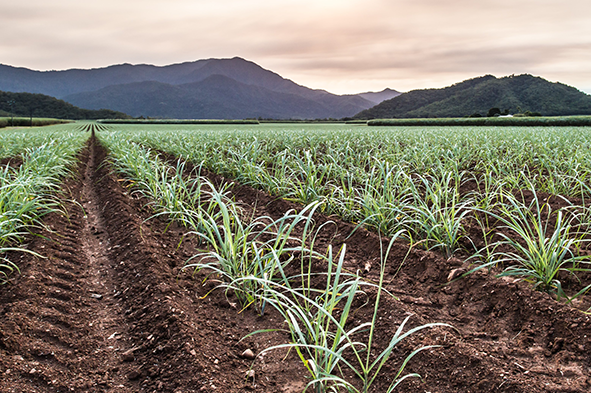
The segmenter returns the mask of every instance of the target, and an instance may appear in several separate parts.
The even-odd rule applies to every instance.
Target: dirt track
[[[28,247],[47,257],[42,259],[27,255],[10,255],[19,262],[22,274],[0,290],[0,392],[236,392],[240,391],[285,392],[301,391],[305,385],[305,370],[291,354],[271,353],[254,361],[255,381],[244,376],[254,362],[240,356],[247,347],[256,352],[287,338],[278,334],[238,342],[242,336],[254,330],[282,326],[272,313],[260,318],[250,311],[238,313],[218,290],[201,300],[214,286],[211,282],[201,285],[201,276],[178,275],[180,268],[195,251],[195,245],[189,237],[176,249],[185,231],[175,226],[163,234],[164,224],[157,220],[143,221],[151,215],[145,203],[129,194],[101,162],[106,153],[93,143],[81,154],[78,175],[66,183],[63,196],[68,215],[53,213],[46,221],[53,232],[44,231],[45,238],[31,236]],[[483,272],[443,287],[450,271],[463,265],[460,260],[447,261],[436,253],[412,250],[399,273],[395,264],[389,270],[388,287],[400,300],[387,299],[382,305],[378,345],[386,345],[390,335],[408,313],[413,313],[412,323],[447,322],[459,330],[434,329],[403,344],[400,355],[420,345],[441,344],[441,348],[417,355],[407,370],[419,372],[426,381],[408,380],[398,391],[439,392],[586,392],[591,390],[591,324],[588,317],[518,283],[495,279]],[[364,270],[368,261],[373,264],[367,277],[375,277],[380,242],[376,235],[362,230],[347,240],[349,268]],[[293,205],[239,185],[232,192],[247,208],[257,206],[256,213],[280,216]],[[352,225],[337,221],[322,238],[338,246],[351,233]],[[394,250],[393,261],[402,261],[408,250],[403,244]],[[359,321],[366,320],[371,312],[371,304],[355,313]],[[375,390],[382,392],[396,364],[392,365]]]

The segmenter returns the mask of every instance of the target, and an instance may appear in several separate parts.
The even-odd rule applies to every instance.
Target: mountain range
[[[0,64],[0,91],[38,93],[55,97],[78,107],[91,110],[107,109],[120,112],[117,117],[125,116],[186,119],[242,119],[253,118],[276,119],[336,119],[415,118],[485,116],[492,107],[505,114],[524,113],[537,113],[548,116],[559,115],[591,115],[591,96],[567,85],[526,74],[499,78],[489,75],[466,80],[444,88],[415,90],[402,94],[392,89],[349,95],[338,95],[305,87],[245,59],[237,57],[229,59],[208,59],[165,66],[123,64],[94,69],[73,69],[61,71],[37,71]],[[27,110],[36,107],[28,96]],[[94,116],[97,114],[79,113],[80,116]]]
[[[552,83],[540,77],[535,77],[529,74],[513,75],[501,78],[489,75],[467,80],[441,89],[432,89],[414,90],[385,101],[356,115],[356,119],[415,118],[481,116],[486,116],[488,111],[492,108],[497,108],[501,112],[507,114],[524,113],[528,112],[541,114],[545,116],[570,115],[591,115],[591,97],[575,88],[558,82]]]
[[[37,71],[0,64],[0,91],[39,93],[59,98],[81,108],[98,110],[105,108],[126,113],[135,117],[143,116],[147,117],[212,119],[272,118],[277,119],[309,119],[350,117],[383,101],[399,95],[397,91],[389,89],[376,93],[371,92],[352,95],[336,95],[326,91],[307,88],[242,58],[237,57],[230,59],[208,59],[165,66],[123,64],[94,69],[75,69],[60,71]]]

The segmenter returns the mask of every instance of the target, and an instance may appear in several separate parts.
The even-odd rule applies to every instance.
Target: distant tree
[[[493,117],[501,115],[501,111],[499,108],[495,107],[491,108],[490,108],[487,113],[487,117]]]

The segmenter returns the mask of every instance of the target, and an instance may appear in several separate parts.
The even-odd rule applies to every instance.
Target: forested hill
[[[489,75],[464,81],[442,89],[436,89],[414,90],[400,95],[361,112],[354,116],[358,119],[394,118],[421,118],[444,117],[485,116],[491,108],[498,108],[502,113],[511,114],[530,112],[547,116],[570,115],[591,115],[591,96],[584,93],[574,88],[561,83],[553,83],[541,78],[526,74],[517,76],[510,76],[499,78]]]
[[[41,94],[21,93],[4,92],[0,90],[0,112],[4,112],[8,116],[11,112],[14,116],[31,117],[44,117],[62,119],[83,120],[115,118],[120,119],[131,118],[124,113],[106,109],[94,110],[82,109],[64,101],[53,97]]]

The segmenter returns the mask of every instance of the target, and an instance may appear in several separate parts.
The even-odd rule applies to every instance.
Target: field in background
[[[557,127],[591,126],[591,116],[553,116],[549,117],[541,116],[517,116],[479,117],[453,118],[420,118],[414,119],[410,118],[402,119],[380,119],[370,120],[366,123],[371,126],[469,126],[520,126]]]
[[[70,123],[70,120],[66,120],[47,118],[39,118],[13,117],[15,118],[7,117],[0,117],[0,128],[9,127],[35,127],[51,125],[58,124]]]

